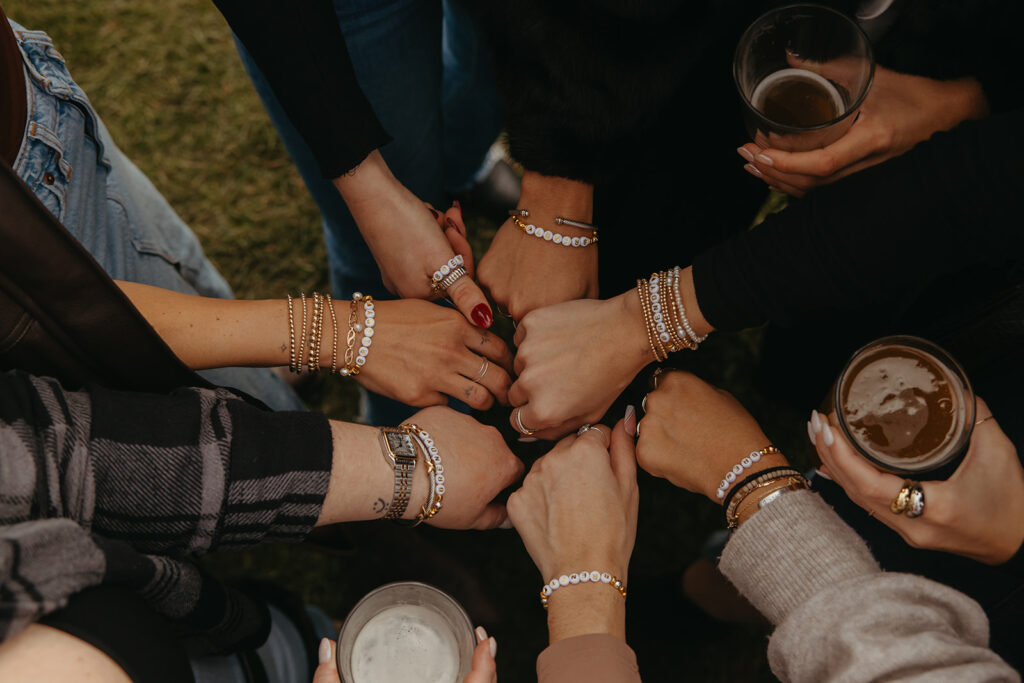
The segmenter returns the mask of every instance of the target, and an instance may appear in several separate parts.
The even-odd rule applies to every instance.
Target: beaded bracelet
[[[626,586],[616,576],[606,572],[594,571],[564,574],[552,580],[543,586],[540,592],[540,600],[544,609],[548,609],[548,600],[552,593],[561,587],[583,583],[599,583],[608,584],[615,588],[621,595],[624,600],[627,596]]]
[[[337,317],[333,302],[330,294],[325,295],[326,301],[326,305],[329,310],[332,322],[332,345],[331,372],[333,374],[337,372],[337,355],[338,333],[338,324]]]
[[[431,286],[433,291],[438,291],[448,289],[441,284],[444,279],[458,269],[459,267],[464,265],[464,258],[461,254],[457,254],[449,260],[446,264],[441,266],[438,270],[434,272],[431,281]]]
[[[752,451],[731,469],[725,476],[717,490],[716,496],[720,500],[725,497],[726,492],[744,470],[748,469],[761,460],[764,455],[781,453],[777,448],[770,444],[759,450]]]
[[[369,351],[373,341],[375,323],[375,309],[372,296],[364,295],[359,292],[354,292],[350,306],[349,327],[346,350],[344,360],[346,365],[338,372],[343,376],[353,376],[358,375],[362,367],[366,364]],[[357,314],[359,302],[363,304],[364,323],[359,323]],[[362,338],[357,346],[356,340],[361,332]]]
[[[568,225],[597,233],[598,229],[595,225],[582,221],[565,218],[557,215],[554,220],[557,225]],[[529,210],[525,209],[514,209],[509,211],[509,216],[512,217],[518,216],[522,218],[528,218],[530,214]]]
[[[652,305],[650,298],[650,290],[647,282],[641,278],[637,280],[637,292],[640,300],[641,308],[644,317],[649,343],[656,361],[661,362],[667,359],[668,353],[665,348],[660,337],[655,328],[655,324],[653,320]]]
[[[771,489],[767,495],[756,503],[758,510],[777,499],[781,494],[787,491],[798,490],[809,487],[807,481],[800,475],[795,476],[789,475],[776,478],[762,483],[754,487],[737,503],[734,514],[737,527],[741,518],[745,518],[744,512],[747,502],[753,499],[756,492],[767,488]]]
[[[442,507],[444,495],[446,491],[444,471],[439,452],[428,432],[413,423],[402,424],[401,428],[405,430],[416,440],[423,452],[428,475],[429,489],[428,497],[417,516],[409,526],[416,526],[436,515]]]
[[[517,227],[526,234],[532,236],[567,247],[579,248],[598,244],[598,238],[596,230],[592,230],[592,236],[574,237],[555,232],[538,227],[533,224],[525,224],[514,211],[512,213],[512,220]],[[562,220],[568,224],[567,219]]]
[[[764,485],[780,479],[793,479],[797,481],[805,481],[799,471],[790,468],[786,471],[778,471],[761,475],[743,486],[732,499],[726,511],[727,528],[734,529],[738,526],[738,520],[737,511],[739,506],[750,493]]]
[[[782,471],[789,471],[794,469],[788,465],[782,465],[763,469],[749,475],[735,484],[727,493],[724,499],[721,503],[723,509],[728,509],[730,503],[735,494],[750,482],[773,472]]]

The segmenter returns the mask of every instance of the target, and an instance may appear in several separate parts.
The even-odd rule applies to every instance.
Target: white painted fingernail
[[[821,477],[829,481],[832,481],[832,478],[825,473],[825,472],[820,469],[816,469],[815,471],[816,475]]]
[[[761,171],[751,164],[746,164],[743,168],[748,172],[755,176],[759,178],[764,177]]]
[[[318,650],[318,659],[320,664],[324,664],[329,662],[331,658],[331,642],[327,637],[321,639]]]
[[[831,447],[834,443],[834,437],[831,428],[827,425],[823,425],[822,430],[823,439],[826,446]]]
[[[816,439],[814,431],[811,422],[807,420],[806,426],[807,424],[807,432],[810,440],[813,445],[816,445]]]
[[[811,421],[812,428],[815,433],[820,433],[821,431],[822,423],[819,415],[816,410],[812,410]]]
[[[532,443],[538,441],[537,437],[527,436],[523,435],[516,440],[521,443]]]
[[[753,163],[754,161],[754,157],[752,153],[743,147],[741,147],[736,150],[738,154],[748,162]]]
[[[634,437],[636,436],[636,422],[635,418],[636,412],[635,408],[632,404],[628,404],[624,416],[624,425],[629,436]]]
[[[483,626],[478,626],[475,630],[476,635],[478,640],[478,642],[482,642],[488,638],[487,633]]]
[[[496,658],[497,648],[497,643],[495,638],[491,637],[489,640],[489,649],[492,659]]]
[[[764,154],[758,154],[756,158],[763,164],[770,167],[774,166],[774,161],[769,157]]]

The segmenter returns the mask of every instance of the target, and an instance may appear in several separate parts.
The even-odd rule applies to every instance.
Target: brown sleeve
[[[538,683],[640,683],[640,678],[635,654],[623,640],[609,634],[588,634],[557,641],[542,652],[537,661]]]

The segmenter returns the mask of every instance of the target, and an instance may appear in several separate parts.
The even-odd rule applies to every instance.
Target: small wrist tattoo
[[[374,513],[378,514],[383,514],[386,510],[388,506],[386,502],[383,498],[378,498],[376,502],[373,505],[373,509]]]

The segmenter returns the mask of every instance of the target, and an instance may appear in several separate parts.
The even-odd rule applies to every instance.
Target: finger
[[[572,418],[554,426],[545,428],[537,431],[533,436],[538,439],[547,440],[555,440],[560,438],[575,431],[587,421],[582,418]]]
[[[634,439],[627,426],[628,419],[624,418],[617,423],[611,434],[611,445],[610,450],[612,470],[623,490],[629,490],[636,486],[636,460]]]
[[[464,337],[464,342],[467,348],[475,354],[480,354],[510,372],[512,371],[514,355],[502,339],[490,332],[478,329],[467,328]]]
[[[525,316],[520,322],[516,328],[513,340],[513,346],[519,348],[523,343],[527,335],[527,328],[529,316]]]
[[[508,390],[511,383],[511,379],[504,369],[488,360],[474,354],[466,354],[470,357],[465,360],[467,364],[460,373],[470,381],[482,386],[502,404],[508,405]],[[473,365],[476,369],[470,369]]]
[[[527,360],[525,355],[522,353],[517,353],[513,358],[513,372],[517,377],[521,377],[526,369]]]
[[[523,406],[528,402],[529,398],[527,391],[521,382],[516,381],[509,387],[508,394],[508,400],[510,405],[515,406]],[[512,427],[515,427],[514,422]]]
[[[467,232],[462,211],[460,201],[454,200],[452,206],[444,213],[445,222],[446,226],[455,228],[465,239],[467,236]]]
[[[603,449],[609,449],[611,444],[612,435],[611,430],[604,425],[593,425],[578,437],[581,438],[598,439]]]
[[[819,455],[833,478],[838,479],[843,487],[856,503],[877,513],[887,509],[892,497],[898,493],[903,480],[891,474],[880,472],[864,459],[855,454],[852,448],[846,440],[835,436],[835,430],[827,424],[823,424],[817,441]],[[826,429],[831,436],[826,435]]]
[[[531,423],[531,418],[529,414],[529,404],[528,402],[513,409],[510,415],[509,420],[511,425],[516,432],[525,436],[533,436],[533,432],[540,430],[547,426],[542,424]],[[511,398],[511,390],[510,392],[510,400]]]
[[[755,157],[757,163],[784,173],[808,175],[820,178],[827,178],[835,176],[843,170],[862,160],[875,155],[879,150],[876,142],[877,132],[872,125],[863,123],[863,119],[854,124],[839,140],[821,149],[803,152],[788,152],[777,149],[766,149]]]
[[[493,322],[493,314],[482,291],[472,278],[465,276],[455,281],[448,289],[447,293],[456,307],[467,319],[478,327],[485,329],[490,327]]]
[[[462,255],[464,260],[464,265],[470,278],[475,277],[475,263],[472,248],[467,239],[464,235],[460,233],[454,225],[447,225],[444,229],[444,235],[456,253]]]
[[[487,410],[493,405],[494,397],[490,391],[482,385],[475,382],[459,374],[448,374],[443,382],[443,392],[463,402],[477,410]]]
[[[507,519],[507,512],[504,504],[492,503],[485,507],[472,526],[473,529],[482,530],[492,529],[500,527]]]
[[[335,661],[335,643],[327,638],[323,638],[320,643],[318,650],[318,659],[319,663],[314,673],[312,683],[340,683],[340,679]]]
[[[475,631],[477,642],[471,662],[471,669],[463,683],[496,683],[497,675],[495,658],[497,649],[497,643],[493,637],[489,637],[481,625]]]
[[[429,202],[422,202],[430,212],[440,228],[443,230],[445,226],[445,218],[443,214],[432,206]]]

